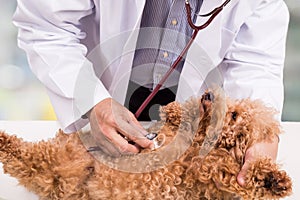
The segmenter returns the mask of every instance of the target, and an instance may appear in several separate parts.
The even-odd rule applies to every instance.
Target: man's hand
[[[245,157],[245,161],[243,166],[237,177],[237,180],[240,185],[243,186],[246,184],[245,179],[248,168],[249,170],[250,164],[250,163],[262,156],[265,157],[269,157],[275,161],[277,156],[278,148],[278,144],[279,140],[276,136],[275,138],[273,138],[271,142],[265,142],[257,143],[255,144],[246,151]]]
[[[98,103],[92,110],[89,116],[90,123],[91,127],[91,132],[94,137],[100,145],[100,148],[106,153],[110,155],[115,157],[119,156],[123,154],[127,154],[138,153],[141,147],[144,148],[150,148],[153,146],[153,142],[145,137],[147,132],[140,124],[135,117],[130,111],[120,104],[111,98],[107,98]],[[135,144],[128,143],[129,140],[135,143]]]

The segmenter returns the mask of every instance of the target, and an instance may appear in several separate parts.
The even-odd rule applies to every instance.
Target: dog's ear
[[[246,99],[244,105],[247,106],[247,114],[250,115],[249,120],[251,120],[248,126],[250,126],[253,131],[256,142],[265,141],[270,141],[274,138],[278,136],[282,131],[279,120],[277,119],[276,118],[277,112],[274,108],[266,106],[263,102],[258,100],[252,101],[248,99]]]

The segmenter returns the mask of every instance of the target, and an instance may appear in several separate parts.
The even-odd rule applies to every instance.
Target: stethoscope
[[[185,0],[185,7],[187,15],[187,18],[189,26],[193,29],[193,33],[190,40],[177,58],[169,69],[165,74],[157,85],[149,95],[144,101],[135,113],[135,117],[138,118],[142,112],[149,103],[157,93],[162,86],[170,75],[174,70],[178,64],[182,59],[190,47],[197,35],[199,31],[205,29],[213,20],[223,9],[230,1],[231,0],[227,0],[221,5],[210,12],[206,14],[200,15],[198,16],[205,17],[209,17],[209,18],[206,22],[199,26],[196,26],[193,22],[191,16],[191,9],[190,5],[189,0]]]
[[[163,77],[158,84],[150,94],[145,100],[136,112],[134,117],[138,118],[142,112],[156,94],[172,72],[176,67],[188,50],[193,42],[199,31],[206,28],[230,1],[231,0],[227,0],[220,6],[208,13],[203,15],[198,15],[202,17],[206,17],[210,16],[208,20],[200,26],[196,26],[192,21],[191,16],[191,8],[188,0],[185,0],[185,7],[187,12],[187,16],[188,22],[190,26],[194,31],[189,41],[185,47],[169,69]],[[142,172],[140,173],[149,172],[157,168],[163,166],[167,163],[174,162],[172,156],[162,159],[165,161],[162,163],[160,163],[154,166],[149,166],[149,165],[142,167],[143,164],[148,164],[143,162],[139,163],[138,168],[135,168],[129,165],[123,163],[130,163],[129,160],[133,157],[121,157],[115,160],[109,160],[109,162],[103,158],[102,153],[99,158],[101,162],[111,167],[122,171],[131,172]],[[157,133],[150,133],[145,136],[149,139],[154,141],[155,149],[160,147],[163,142],[157,140]],[[149,160],[147,156],[152,154],[138,154],[138,158],[135,157],[135,162],[138,160],[142,161]],[[89,147],[87,151],[89,152],[101,150],[101,148],[97,146]],[[169,152],[174,146],[167,145],[163,151]],[[155,151],[151,153],[156,155],[158,159],[162,155],[160,151]],[[111,162],[116,160],[124,164],[113,163]],[[178,144],[176,141],[174,144]],[[180,153],[177,155],[181,155]]]

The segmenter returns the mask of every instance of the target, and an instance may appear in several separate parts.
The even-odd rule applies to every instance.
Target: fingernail
[[[151,143],[150,148],[150,150],[155,150],[155,146],[154,143]]]
[[[244,186],[245,185],[245,181],[243,177],[238,176],[237,180],[238,180],[239,185]]]

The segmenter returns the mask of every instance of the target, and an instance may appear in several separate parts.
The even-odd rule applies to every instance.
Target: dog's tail
[[[28,143],[19,138],[15,135],[10,135],[0,131],[0,161],[3,165],[3,169],[4,173],[8,174],[13,177],[18,178],[19,178],[25,175],[22,173],[23,169],[28,168],[24,162],[24,157],[23,153],[22,153],[24,149]]]
[[[76,134],[65,134],[60,130],[55,138],[44,141],[44,140],[37,142],[28,142],[14,135],[10,135],[0,131],[0,160],[3,164],[3,171],[18,180],[19,184],[24,186],[30,191],[34,192],[43,199],[51,199],[55,200],[60,199],[89,199],[82,197],[89,192],[85,189],[85,183],[94,171],[94,160],[92,156],[87,153]]]

